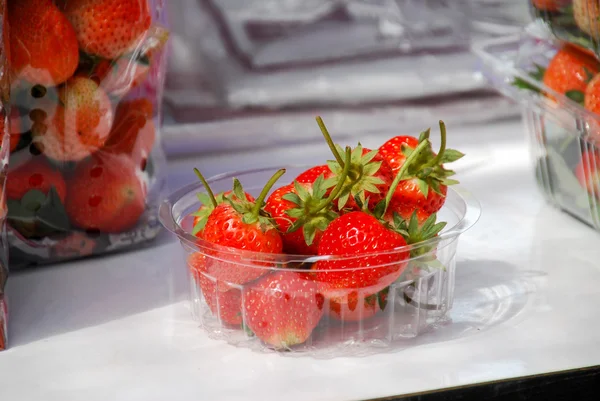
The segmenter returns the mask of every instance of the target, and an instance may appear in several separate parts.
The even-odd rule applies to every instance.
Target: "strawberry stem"
[[[212,191],[208,183],[204,177],[197,168],[194,168],[194,171],[202,183],[206,190],[208,194],[212,204],[215,209],[217,206],[217,202],[213,192]]]
[[[413,162],[418,159],[422,152],[427,149],[430,145],[429,139],[424,139],[414,150],[408,157],[396,176],[394,180],[390,186],[385,199],[385,207],[383,211],[382,216],[384,216],[390,202],[397,187],[408,169]]]
[[[444,122],[440,120],[439,122],[440,130],[441,142],[440,149],[438,153],[435,158],[428,163],[423,167],[430,167],[439,165],[445,152],[446,148],[446,128]]]
[[[344,169],[344,161],[338,151],[321,117],[317,116],[316,120],[325,139],[335,158],[339,165]]]
[[[345,181],[350,169],[351,163],[351,148],[347,146],[345,150],[345,161],[343,169],[341,173],[338,178],[338,182],[328,197],[320,203],[317,207],[313,212],[315,214],[319,212],[332,202],[340,193],[344,187]]]
[[[259,196],[256,200],[251,212],[253,216],[258,216],[263,204],[263,203],[267,196],[270,190],[281,176],[285,174],[286,169],[280,169],[271,177],[265,186],[262,190]]]

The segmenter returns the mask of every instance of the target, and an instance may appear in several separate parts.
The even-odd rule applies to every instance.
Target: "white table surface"
[[[582,224],[546,205],[535,187],[521,122],[513,121],[486,126],[450,127],[450,144],[469,153],[459,168],[461,182],[482,202],[483,214],[478,224],[461,239],[458,252],[456,299],[450,323],[413,341],[406,350],[353,359],[317,360],[256,353],[211,340],[191,320],[185,301],[186,286],[179,246],[166,233],[149,249],[14,274],[9,280],[8,293],[10,299],[10,349],[0,354],[0,401],[111,400],[143,401],[186,400],[310,400],[347,401],[394,395],[600,364],[600,236]],[[252,154],[223,155],[171,162],[170,184],[175,188],[194,179],[191,166],[199,166],[208,176],[226,169],[244,168],[271,163],[312,163],[327,156],[327,149],[320,145],[296,146],[285,151],[266,150]],[[383,138],[362,138],[363,144],[375,147]]]

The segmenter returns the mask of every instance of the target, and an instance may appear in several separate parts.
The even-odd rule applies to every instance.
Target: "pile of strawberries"
[[[360,146],[343,148],[334,144],[322,120],[316,118],[334,157],[325,164],[309,168],[289,183],[271,191],[286,170],[280,169],[272,176],[256,199],[234,178],[232,191],[214,194],[199,170],[195,170],[207,191],[198,195],[202,205],[194,214],[194,234],[198,239],[198,251],[189,256],[188,263],[210,309],[225,326],[243,327],[274,348],[281,349],[305,342],[324,315],[343,321],[355,321],[369,318],[385,308],[389,286],[399,278],[411,260],[439,267],[434,246],[409,247],[436,237],[445,226],[445,222],[436,222],[436,214],[446,201],[447,187],[458,182],[450,178],[454,173],[443,165],[460,159],[464,154],[446,147],[445,125],[440,121],[441,145],[437,153],[431,148],[429,129],[418,136],[396,136],[374,151]],[[283,264],[283,260],[304,260],[317,259],[314,263]],[[296,258],[282,255],[301,255]]]
[[[149,156],[154,146],[156,133],[153,118],[157,115],[158,86],[162,74],[161,55],[169,35],[166,29],[152,21],[153,9],[148,0],[8,0],[4,17],[4,36],[11,88],[10,115],[0,119],[0,136],[5,133],[5,121],[9,124],[11,160],[6,186],[9,220],[22,236],[28,238],[43,238],[51,234],[63,235],[79,230],[83,232],[119,233],[134,228],[146,208],[147,183],[142,172],[148,173]],[[81,236],[75,238],[75,245],[81,241]]]

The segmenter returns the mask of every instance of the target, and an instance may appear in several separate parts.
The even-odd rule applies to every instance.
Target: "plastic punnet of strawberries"
[[[158,233],[155,211],[159,200],[160,160],[158,126],[165,69],[164,51],[169,35],[163,21],[162,0],[7,0],[3,36],[3,44],[10,66],[9,80],[11,85],[9,123],[11,157],[6,189],[12,262],[30,264],[74,258],[111,251],[153,238]]]
[[[340,321],[352,322],[369,319],[385,310],[389,286],[399,280],[411,262],[430,269],[444,268],[435,256],[435,239],[447,223],[436,221],[436,215],[445,203],[448,186],[459,183],[451,177],[455,173],[444,166],[461,158],[464,154],[446,147],[446,131],[444,123],[440,121],[441,147],[436,152],[431,146],[429,129],[418,136],[396,136],[374,150],[358,145],[352,149],[334,144],[322,120],[316,118],[333,155],[332,159],[303,172],[287,184],[277,184],[286,171],[280,168],[267,182],[256,198],[247,192],[236,177],[230,191],[215,193],[199,171],[195,170],[206,192],[197,195],[202,205],[192,215],[196,248],[187,258],[188,266],[211,312],[225,327],[244,329],[274,349],[287,349],[306,342],[324,316]],[[277,264],[280,255],[288,255],[287,260],[300,260],[304,263]]]

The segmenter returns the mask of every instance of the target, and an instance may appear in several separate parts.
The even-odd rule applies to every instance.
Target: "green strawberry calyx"
[[[386,196],[385,205],[379,206],[379,213],[383,208],[383,214],[377,216],[383,216],[400,181],[411,180],[416,180],[418,186],[423,196],[427,198],[430,189],[439,195],[444,196],[441,190],[441,185],[448,186],[458,184],[459,181],[448,178],[456,174],[455,172],[444,167],[444,163],[450,163],[458,160],[462,158],[464,154],[456,150],[446,148],[446,129],[443,121],[439,121],[441,141],[440,149],[437,154],[434,153],[429,142],[429,129],[420,134],[419,145],[414,149],[403,145],[403,152],[407,158],[404,164],[396,176]]]
[[[345,152],[344,166],[336,184],[330,194],[326,198],[326,194],[329,188],[323,174],[318,176],[313,184],[308,188],[294,180],[294,187],[295,193],[291,192],[283,195],[282,199],[291,202],[297,206],[286,211],[287,215],[297,220],[288,228],[287,233],[292,233],[302,228],[305,242],[309,247],[313,243],[317,230],[324,231],[331,221],[335,220],[339,215],[333,209],[333,200],[337,198],[344,187],[345,180],[351,165],[351,149],[347,146]]]
[[[276,227],[270,215],[263,210],[266,198],[272,188],[281,176],[285,175],[286,169],[279,169],[268,181],[255,201],[249,201],[240,181],[236,178],[233,179],[233,189],[232,193],[225,197],[225,201],[231,205],[235,211],[241,214],[243,223],[250,225],[255,224],[259,224],[264,233]]]
[[[404,219],[398,214],[394,212],[393,223],[391,229],[401,234],[408,245],[418,245],[411,248],[410,253],[410,257],[411,261],[423,267],[432,267],[442,269],[446,269],[437,259],[433,252],[435,248],[435,244],[421,244],[434,238],[447,226],[446,222],[436,222],[437,217],[435,213],[430,216],[421,224],[420,224],[415,210],[408,221]]]
[[[192,233],[196,235],[203,230],[210,215],[217,206],[225,201],[225,197],[222,192],[215,196],[206,179],[197,168],[194,168],[194,172],[202,183],[207,193],[198,193],[197,196],[202,205],[198,211],[192,213],[192,216],[199,217],[198,222],[194,225]]]
[[[363,146],[359,143],[352,151],[351,156],[351,161],[347,176],[344,181],[344,186],[338,196],[338,209],[342,210],[351,196],[360,199],[364,204],[366,200],[366,193],[381,193],[377,186],[385,183],[382,179],[376,176],[381,166],[382,161],[373,161],[379,150],[373,150],[363,155]],[[316,120],[327,143],[335,159],[327,161],[328,166],[334,175],[327,183],[332,186],[339,178],[344,168],[345,163],[341,156],[343,152],[342,148],[338,145],[334,144],[330,135],[321,117],[317,117]]]
[[[522,89],[537,93],[540,93],[540,90],[538,86],[531,83],[521,77],[517,77],[513,80],[512,85],[520,89]],[[539,65],[535,64],[535,71],[529,72],[527,77],[532,79],[536,82],[541,82],[543,79],[546,72],[545,68]]]

